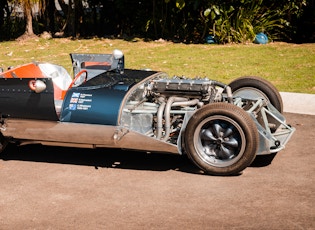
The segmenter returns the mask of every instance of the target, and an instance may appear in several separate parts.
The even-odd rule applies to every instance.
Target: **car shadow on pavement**
[[[0,155],[0,159],[7,161],[15,160],[20,161],[42,162],[49,163],[66,164],[88,166],[93,166],[96,170],[99,168],[116,168],[138,170],[163,171],[172,170],[195,174],[205,174],[190,161],[186,155],[181,155],[157,153],[147,153],[145,152],[106,148],[98,149],[88,149],[64,147],[45,146],[39,145],[16,146],[9,144],[5,150]],[[263,167],[269,165],[276,154],[272,155],[264,156],[258,156],[249,167]],[[234,176],[242,175],[240,173]]]
[[[5,150],[0,155],[0,159],[7,161],[15,160],[20,161],[43,162],[47,163],[68,164],[75,165],[92,166],[96,169],[101,168],[115,168],[139,170],[164,171],[173,170],[191,173],[203,174],[186,156],[158,153],[150,153],[135,151],[116,149],[111,149],[107,148],[101,149],[84,149],[80,148],[58,147],[35,145],[30,145],[17,147],[17,146],[9,144]]]
[[[273,154],[264,155],[260,155],[256,156],[255,160],[254,160],[250,166],[251,167],[264,167],[270,165],[277,154],[278,153],[271,153]]]

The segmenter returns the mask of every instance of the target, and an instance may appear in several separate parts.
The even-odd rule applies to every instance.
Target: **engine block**
[[[203,98],[208,98],[215,93],[216,93],[216,90],[214,86],[212,81],[205,79],[188,79],[174,78],[172,79],[156,79],[152,81],[150,87],[152,92],[165,95],[177,95],[200,96]]]

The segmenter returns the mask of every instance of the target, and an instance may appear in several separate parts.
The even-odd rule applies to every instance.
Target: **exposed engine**
[[[207,104],[224,100],[222,92],[227,86],[218,82],[206,79],[188,79],[177,77],[172,78],[162,78],[154,79],[140,86],[129,98],[124,109],[122,119],[122,125],[130,129],[161,140],[176,144],[181,129],[185,120],[185,116],[190,115],[197,109]]]

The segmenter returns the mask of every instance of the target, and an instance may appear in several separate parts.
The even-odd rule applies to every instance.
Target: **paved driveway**
[[[204,176],[184,157],[171,155],[149,154],[109,149],[99,150],[35,146],[16,147],[11,145],[0,157],[0,229],[315,229],[315,217],[315,116],[292,114],[286,114],[287,122],[298,128],[287,148],[276,155],[271,164],[264,166],[256,162],[244,171],[242,175],[231,177]]]

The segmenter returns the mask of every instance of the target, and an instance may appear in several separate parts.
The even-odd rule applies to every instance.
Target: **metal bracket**
[[[116,142],[122,139],[122,137],[126,135],[126,134],[130,132],[129,131],[128,129],[123,127],[120,127],[116,129],[114,134],[113,137],[115,141]]]

